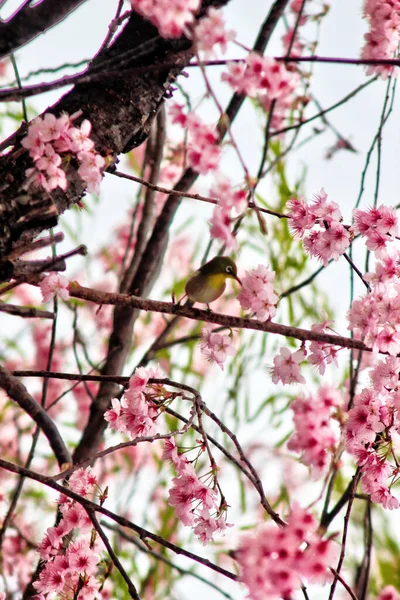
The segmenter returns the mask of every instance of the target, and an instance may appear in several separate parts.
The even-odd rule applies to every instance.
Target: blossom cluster
[[[274,106],[271,123],[274,128],[279,128],[293,103],[293,95],[299,83],[299,75],[294,71],[289,69],[281,62],[269,57],[265,57],[252,51],[247,57],[245,63],[230,62],[227,66],[228,70],[222,74],[222,80],[228,83],[238,93],[257,99],[265,110],[269,111],[273,102]]]
[[[51,113],[46,113],[43,118],[39,115],[29,125],[27,134],[21,141],[22,146],[27,149],[34,162],[35,166],[26,170],[27,179],[25,183],[25,187],[32,185],[51,191],[59,187],[65,191],[68,184],[65,171],[61,167],[63,159],[62,154],[74,155],[79,164],[78,174],[86,184],[88,192],[94,192],[98,193],[103,171],[105,164],[105,159],[94,150],[94,142],[90,139],[91,123],[86,119],[82,121],[80,127],[75,127],[72,122],[81,115],[81,111],[73,115],[63,114],[58,118]]]
[[[324,583],[330,579],[329,565],[335,559],[336,549],[332,540],[323,540],[317,530],[318,525],[311,513],[303,509],[295,502],[286,524],[281,530],[271,523],[265,523],[259,526],[255,533],[249,533],[244,536],[236,553],[236,557],[241,570],[241,579],[248,588],[250,600],[271,600],[293,597],[295,591],[301,589],[303,578],[313,583]]]
[[[303,343],[300,349],[292,352],[286,347],[281,348],[279,352],[273,359],[273,366],[269,369],[273,383],[277,384],[279,382],[285,384],[299,383],[303,384],[306,382],[300,371],[300,364],[306,360],[309,364],[317,367],[321,376],[325,373],[326,366],[333,363],[338,368],[337,355],[341,347],[326,343],[315,341]],[[332,321],[323,318],[322,322],[315,323],[311,327],[311,331],[324,334],[331,329]]]
[[[391,59],[396,56],[400,39],[400,4],[399,0],[365,0],[364,9],[364,17],[369,21],[370,29],[365,35],[365,44],[362,50],[362,59]],[[367,75],[380,74],[384,80],[393,72],[393,66],[389,65],[375,64],[377,65],[369,65],[367,69]]]
[[[178,124],[183,128],[187,130],[189,137],[189,141],[187,153],[187,160],[192,169],[201,174],[205,175],[210,172],[216,171],[219,165],[221,150],[218,144],[219,138],[215,128],[205,124],[194,112],[184,113],[184,106],[176,103],[171,106],[170,113],[172,118],[172,122]]]
[[[362,485],[365,492],[370,495],[372,501],[383,505],[383,507],[391,509],[399,507],[399,501],[391,494],[391,487],[397,481],[399,473],[398,467],[391,464],[388,459],[395,453],[395,441],[400,430],[400,388],[399,384],[400,366],[400,358],[389,356],[373,367],[370,373],[371,385],[355,395],[353,405],[348,414],[348,420],[346,426],[346,449],[354,458],[362,473]]]
[[[115,399],[112,400],[112,408],[104,413],[104,417],[109,423],[110,428],[127,435],[132,439],[142,436],[150,436],[155,433],[156,425],[155,423],[159,413],[159,409],[157,405],[154,401],[159,395],[152,386],[148,385],[149,378],[161,378],[165,376],[157,369],[138,367],[129,381],[129,385],[121,400]]]
[[[306,382],[300,371],[300,363],[305,360],[305,351],[303,348],[292,353],[288,348],[283,347],[273,359],[274,365],[270,370],[273,383],[276,384],[280,382],[284,384],[299,383],[303,384]]]
[[[398,221],[395,206],[390,206],[381,205],[378,207],[373,207],[365,211],[358,209],[354,212],[354,222],[351,229],[354,233],[366,238],[366,245],[369,250],[375,252],[378,257],[387,248],[387,244],[393,241],[398,234]]]
[[[61,597],[69,597],[79,592],[79,597],[88,600],[97,599],[102,584],[96,578],[97,570],[101,559],[98,544],[91,535],[93,524],[87,513],[80,504],[63,495],[58,502],[62,516],[57,526],[49,527],[38,549],[41,559],[45,561],[38,578],[33,584],[37,592],[36,600],[44,600],[45,595],[56,593]],[[89,497],[97,489],[97,480],[90,468],[80,469],[71,475],[68,488],[83,497]],[[79,540],[71,542],[64,550],[64,538],[73,530],[79,530]]]
[[[219,240],[224,243],[227,251],[237,247],[236,240],[232,230],[232,224],[234,217],[238,216],[247,206],[247,195],[246,190],[242,189],[234,190],[230,182],[225,178],[220,177],[218,181],[211,187],[209,194],[212,197],[218,198],[218,203],[215,207],[210,223],[211,227],[210,232],[211,237]]]
[[[275,316],[278,297],[273,287],[273,283],[275,278],[275,272],[263,265],[258,265],[258,267],[250,271],[246,271],[246,275],[242,279],[242,289],[237,298],[244,310],[250,310],[254,312],[257,319],[261,321],[265,321]]]
[[[346,250],[349,246],[351,241],[351,234],[347,228],[342,225],[342,215],[337,203],[328,200],[325,190],[321,189],[311,204],[307,204],[303,197],[289,200],[287,204],[288,209],[289,225],[296,236],[302,239],[304,248],[310,256],[318,258],[326,266],[331,259],[337,260]]]
[[[375,273],[368,273],[366,277],[371,281],[371,291],[360,298],[354,300],[347,316],[349,323],[348,328],[352,330],[357,337],[363,339],[364,343],[375,352],[383,352],[395,356],[400,352],[400,284],[398,278],[399,265],[396,255],[386,255],[377,263]]]
[[[206,56],[215,54],[215,47],[219,45],[221,52],[225,54],[228,42],[234,40],[236,36],[236,32],[232,30],[226,30],[224,20],[222,16],[222,11],[211,6],[207,11],[206,16],[200,19],[194,31],[198,50],[203,51]]]
[[[235,350],[233,346],[231,336],[226,334],[213,331],[213,325],[208,325],[202,329],[200,347],[202,355],[211,363],[215,363],[223,370],[225,361],[228,355],[235,355]]]
[[[174,508],[177,516],[185,526],[191,526],[199,539],[204,545],[213,540],[214,534],[224,532],[229,525],[225,521],[224,510],[217,506],[217,492],[200,481],[192,464],[183,456],[179,454],[173,437],[165,441],[162,459],[171,461],[178,475],[173,480],[173,485],[169,492],[168,504]]]
[[[132,9],[139,13],[154,24],[158,28],[160,35],[166,38],[171,38],[180,37],[185,31],[189,24],[193,22],[195,13],[199,10],[200,0],[130,0]]]
[[[322,386],[314,396],[310,394],[306,397],[299,397],[292,401],[290,407],[294,414],[295,431],[288,441],[287,448],[301,455],[303,463],[311,467],[314,477],[318,478],[324,473],[337,446],[339,435],[338,429],[333,429],[332,415],[341,405],[341,398],[339,392],[327,386]]]

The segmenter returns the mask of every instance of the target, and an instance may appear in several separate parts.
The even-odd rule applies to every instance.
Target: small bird
[[[192,305],[196,302],[205,303],[209,309],[209,304],[221,296],[225,289],[226,285],[226,279],[231,278],[242,284],[237,274],[237,267],[234,261],[230,257],[222,256],[217,256],[199,268],[188,280],[185,287],[185,292],[188,299],[188,303]]]

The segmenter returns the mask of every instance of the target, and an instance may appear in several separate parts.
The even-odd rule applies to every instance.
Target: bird
[[[188,280],[185,287],[185,294],[188,298],[187,305],[192,305],[196,302],[205,303],[210,311],[209,304],[214,301],[222,295],[226,286],[226,279],[235,279],[241,285],[243,285],[237,274],[237,267],[234,261],[230,257],[224,256],[217,256],[200,267]]]

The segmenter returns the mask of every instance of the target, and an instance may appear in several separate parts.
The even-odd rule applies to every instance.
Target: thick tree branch
[[[92,137],[96,144],[96,150],[108,159],[111,164],[116,160],[118,155],[140,145],[147,137],[153,120],[171,83],[192,58],[191,41],[184,37],[177,40],[166,40],[160,37],[156,28],[134,12],[122,31],[111,46],[100,53],[90,64],[86,74],[104,74],[110,69],[116,72],[114,76],[100,81],[76,85],[73,89],[47,111],[57,115],[64,111],[70,114],[81,111],[81,119],[88,118],[92,124]],[[11,252],[17,244],[28,243],[42,230],[55,225],[60,214],[80,200],[86,188],[78,174],[78,165],[71,161],[66,169],[68,187],[65,192],[58,188],[49,194],[44,192],[21,191],[25,178],[25,170],[33,165],[25,149],[21,147],[21,139],[27,133],[24,125],[16,134],[13,149],[6,155],[0,158],[0,281],[12,278],[13,273],[9,263],[1,264],[2,258]],[[209,6],[221,6],[229,0],[203,0],[202,13]],[[146,67],[150,65],[162,65],[155,73]],[[129,71],[139,66],[142,72]],[[168,68],[162,67],[163,63],[168,63]],[[34,202],[37,206],[33,212]]]
[[[28,392],[24,385],[4,367],[0,366],[0,386],[8,395],[13,400],[34,420],[37,425],[47,438],[57,460],[60,466],[72,461],[71,456],[55,424],[49,416],[44,408],[40,406],[32,396]]]

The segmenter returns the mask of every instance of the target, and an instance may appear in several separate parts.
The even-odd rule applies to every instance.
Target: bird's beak
[[[237,276],[238,275],[234,276],[234,278],[243,288],[243,285],[239,277]]]

